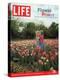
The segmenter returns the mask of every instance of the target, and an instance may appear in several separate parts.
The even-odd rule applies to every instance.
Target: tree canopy
[[[39,30],[43,30],[44,34],[44,38],[58,38],[58,23],[54,22],[53,21],[49,27],[48,25],[48,29],[42,22],[42,24],[40,23],[39,25],[33,22],[25,22],[27,23],[23,22],[19,22],[18,20],[11,20],[10,23],[10,35],[12,39],[34,39],[35,37],[35,33],[38,29],[39,32]],[[20,27],[24,27],[22,31],[20,33],[19,31]]]

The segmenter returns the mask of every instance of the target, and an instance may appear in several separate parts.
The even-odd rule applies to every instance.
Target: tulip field
[[[58,71],[58,40],[56,39],[44,39],[44,49],[42,49],[38,46],[36,46],[36,41],[34,40],[25,40],[11,41],[10,45],[9,43],[10,49],[9,47],[10,53],[9,53],[11,56],[11,61],[10,65],[11,69],[11,72],[33,72],[44,71],[48,71],[53,70]]]

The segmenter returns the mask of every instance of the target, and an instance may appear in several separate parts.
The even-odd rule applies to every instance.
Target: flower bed
[[[12,41],[10,45],[11,49],[11,66],[10,64],[11,68],[11,72],[32,72],[45,71],[49,71],[53,70],[57,71],[58,69],[58,40],[44,40],[45,46],[43,51],[40,47],[39,47],[34,44],[36,43],[35,40],[23,40],[21,41]]]

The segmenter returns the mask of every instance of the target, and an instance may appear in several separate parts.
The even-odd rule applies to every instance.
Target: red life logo
[[[31,7],[30,6],[18,5],[13,5],[12,8],[12,16],[19,16],[30,17],[31,15]]]

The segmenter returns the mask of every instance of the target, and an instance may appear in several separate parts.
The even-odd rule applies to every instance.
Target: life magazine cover
[[[37,4],[27,4],[13,3],[9,3],[8,6],[8,76],[14,77],[17,76],[35,76],[40,75],[38,76],[45,75],[57,75],[59,71],[59,66],[58,68],[59,64],[58,65],[59,58],[58,60],[59,54],[59,50],[58,45],[59,47],[58,39],[59,41],[59,37],[58,33],[59,34],[58,30],[59,28],[58,17],[58,13],[59,9],[57,5],[53,5]]]

